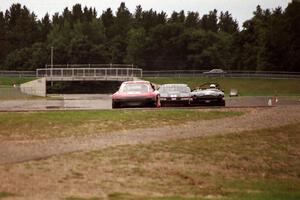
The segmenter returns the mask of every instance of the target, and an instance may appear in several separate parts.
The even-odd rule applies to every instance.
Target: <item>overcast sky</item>
[[[20,3],[23,5],[25,5],[39,17],[37,18],[42,18],[47,12],[51,15],[57,12],[62,12],[65,7],[71,8],[74,4],[79,3],[83,6],[95,7],[99,14],[100,14],[109,7],[116,11],[119,6],[121,2],[125,2],[128,9],[133,13],[135,9],[136,5],[141,5],[144,10],[147,10],[152,8],[157,11],[165,11],[169,16],[174,10],[177,11],[183,10],[186,11],[198,11],[202,15],[207,13],[211,10],[216,9],[220,12],[221,11],[229,11],[235,19],[237,19],[240,25],[246,20],[251,18],[253,12],[258,4],[264,9],[268,8],[273,9],[280,6],[285,9],[291,0],[122,0],[59,0],[0,0],[0,10],[4,11],[10,7],[14,3]]]

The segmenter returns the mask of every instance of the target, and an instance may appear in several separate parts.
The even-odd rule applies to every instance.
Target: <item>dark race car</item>
[[[140,106],[142,107],[147,106],[156,107],[160,107],[160,103],[159,94],[151,83],[147,81],[129,81],[127,82],[123,82],[120,87],[118,91],[112,95],[112,108],[131,107],[136,107]]]
[[[191,96],[191,91],[189,87],[185,84],[165,84],[161,86],[160,87],[159,89],[160,99],[162,106],[173,105],[183,105],[187,106],[190,104]]]
[[[195,89],[191,92],[192,99],[191,104],[194,105],[208,105],[221,106],[225,106],[224,93],[220,88],[219,90],[219,85],[215,83],[206,83],[201,86]]]

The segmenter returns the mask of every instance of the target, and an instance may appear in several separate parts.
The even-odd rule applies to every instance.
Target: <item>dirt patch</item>
[[[259,129],[275,127],[297,122],[300,120],[300,106],[282,106],[278,107],[253,109],[248,109],[247,114],[237,117],[204,121],[189,122],[175,126],[164,126],[162,127],[120,131],[111,133],[82,137],[75,137],[56,139],[34,140],[10,141],[0,141],[0,164],[24,162],[26,161],[45,158],[55,155],[78,151],[87,151],[106,148],[112,146],[132,144],[147,143],[158,141],[165,141],[171,139],[190,138],[211,135],[222,134]]]
[[[219,198],[230,199],[231,195],[235,195],[242,192],[244,196],[248,195],[270,193],[272,198],[264,195],[257,199],[276,199],[276,193],[288,199],[289,195],[296,197],[300,185],[299,176],[300,170],[299,166],[300,154],[299,144],[300,138],[299,132],[300,124],[273,129],[266,129],[262,131],[242,132],[233,134],[219,135],[182,140],[173,139],[167,141],[148,144],[118,146],[94,151],[74,153],[26,163],[4,165],[0,166],[0,190],[14,195],[9,199],[64,199],[68,197],[75,199],[104,199],[117,200],[150,199],[157,200],[164,196],[171,196],[163,199],[183,199],[193,197],[218,199]],[[170,198],[173,196],[180,196],[177,198]],[[244,199],[236,197],[234,199]]]

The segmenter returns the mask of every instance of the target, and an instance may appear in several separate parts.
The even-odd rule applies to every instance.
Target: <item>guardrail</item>
[[[154,71],[144,70],[139,72],[134,72],[134,76],[139,77],[190,77],[197,76],[201,77],[210,76],[238,77],[244,78],[242,77],[273,78],[300,78],[300,72],[296,72],[274,71],[228,71],[224,74],[204,74],[202,73],[209,70],[162,70]],[[111,66],[106,64],[99,64],[91,65],[93,64],[89,65],[54,65],[54,69],[61,69],[61,68],[65,69],[66,66],[70,67],[71,66],[75,66],[67,69],[81,69],[85,66],[84,69],[91,69],[89,70],[98,69],[117,69],[115,68],[122,69],[129,69],[129,76],[131,75],[130,70],[133,69],[137,69],[141,70],[143,69],[129,67],[130,65],[122,65],[112,64],[112,66],[121,66],[112,68],[111,67],[103,68],[99,68],[102,66]],[[37,71],[9,71],[0,71],[0,76],[5,77],[34,77],[38,76]],[[51,70],[51,68],[43,68],[39,70]],[[51,75],[47,72],[49,77]],[[98,73],[96,71],[96,78]],[[58,67],[63,66],[65,67]],[[127,70],[126,75],[127,77]],[[123,68],[126,67],[128,68]]]
[[[133,80],[133,78],[141,78],[143,74],[142,69],[138,68],[45,68],[41,69],[37,69],[36,72],[36,76],[39,77],[46,77],[47,80],[54,81],[59,81],[59,80],[63,81],[86,80]]]
[[[35,77],[36,75],[36,71],[10,71],[4,70],[6,71],[0,71],[0,76],[3,77]]]

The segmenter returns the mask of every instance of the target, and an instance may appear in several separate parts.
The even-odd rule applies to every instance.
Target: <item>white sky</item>
[[[280,6],[285,9],[291,0],[0,0],[0,10],[4,11],[10,7],[14,3],[19,3],[24,5],[36,14],[38,18],[42,18],[47,12],[51,15],[57,12],[62,12],[65,7],[69,7],[70,8],[77,3],[79,3],[83,6],[91,7],[95,7],[99,15],[100,14],[109,7],[115,12],[119,6],[121,2],[125,2],[128,9],[133,13],[137,5],[141,5],[144,10],[148,10],[152,8],[157,11],[165,11],[169,16],[174,10],[177,11],[184,10],[187,14],[187,11],[198,11],[201,16],[216,8],[219,12],[222,11],[229,11],[235,19],[237,19],[240,25],[241,26],[244,21],[251,18],[253,11],[255,11],[257,5],[261,5],[262,9],[270,8],[268,9],[273,9]]]

